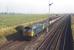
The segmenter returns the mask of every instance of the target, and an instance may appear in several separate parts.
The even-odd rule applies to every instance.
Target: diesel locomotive
[[[31,26],[25,26],[27,27],[20,26],[15,29],[20,32],[27,40],[31,40],[33,37],[38,36],[40,32],[44,30],[46,27],[47,29],[47,27],[46,23],[41,23],[43,24],[38,23],[40,24],[35,24]]]

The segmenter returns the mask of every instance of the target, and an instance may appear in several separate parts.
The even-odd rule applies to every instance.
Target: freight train
[[[58,17],[60,18],[57,18],[48,22],[49,21],[46,21],[42,23],[33,24],[32,26],[28,26],[24,27],[25,26],[20,26],[16,27],[16,30],[23,36],[28,40],[30,40],[34,37],[39,35],[40,32],[47,28],[48,28],[48,26],[52,24],[56,21],[60,19],[62,17]]]

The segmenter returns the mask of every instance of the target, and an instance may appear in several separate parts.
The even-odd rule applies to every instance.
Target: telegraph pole
[[[50,3],[50,0],[49,1],[49,6],[48,4],[49,8],[49,17],[50,15],[50,8],[53,3]],[[47,30],[47,34],[49,30],[48,26],[49,28],[49,18],[47,21],[47,27],[48,25]]]

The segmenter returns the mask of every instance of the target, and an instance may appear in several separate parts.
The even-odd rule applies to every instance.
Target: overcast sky
[[[49,0],[0,0],[0,12],[8,12],[6,11],[11,12],[24,13],[48,13],[49,11],[49,5],[48,7],[49,1]],[[49,12],[53,13],[74,13],[74,0],[50,0],[50,4],[51,3],[53,3],[53,5],[51,7],[51,11]]]

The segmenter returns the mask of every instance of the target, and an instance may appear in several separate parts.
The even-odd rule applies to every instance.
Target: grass
[[[4,44],[7,40],[4,36],[0,36],[0,46]]]

